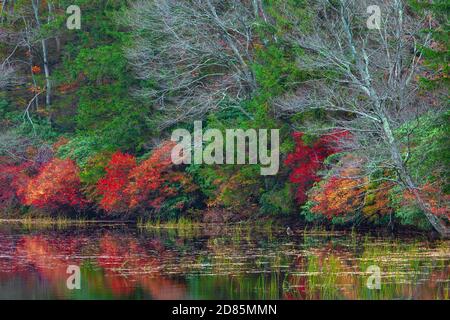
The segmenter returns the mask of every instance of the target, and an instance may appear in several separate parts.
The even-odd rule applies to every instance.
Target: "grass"
[[[26,216],[20,219],[6,219],[0,220],[0,223],[17,223],[26,228],[27,229],[33,229],[40,228],[38,229],[55,228],[62,229],[69,226],[84,226],[90,221],[80,218],[74,219],[61,216],[53,217],[38,217]]]
[[[176,220],[161,221],[160,219],[155,220],[149,220],[145,221],[141,218],[137,220],[137,225],[139,228],[150,229],[158,229],[162,228],[169,229],[193,229],[198,228],[202,225],[199,223],[183,217]]]

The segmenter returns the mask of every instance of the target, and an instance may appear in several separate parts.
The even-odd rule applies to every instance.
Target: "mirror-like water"
[[[27,229],[15,224],[2,224],[0,228],[0,299],[233,299],[450,299],[450,241],[439,240],[431,242],[421,238],[392,238],[340,233],[310,233],[296,230],[294,236],[287,236],[284,230],[265,228],[209,226],[199,229],[139,229],[133,226],[100,224],[74,227],[38,229]],[[81,289],[69,290],[66,283],[69,276],[66,269],[70,265],[80,266]],[[377,266],[380,271],[380,287],[376,288]]]

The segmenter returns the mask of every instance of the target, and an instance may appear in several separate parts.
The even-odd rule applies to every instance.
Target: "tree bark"
[[[397,168],[400,178],[407,189],[413,194],[417,204],[424,214],[427,219],[433,227],[440,235],[441,237],[446,238],[450,238],[450,229],[437,217],[433,214],[428,206],[418,191],[417,187],[407,169],[403,161],[401,154],[397,145],[387,117],[383,115],[381,117],[384,132],[386,136],[390,149],[391,156],[394,163]]]
[[[46,82],[46,105],[47,109],[49,109],[51,104],[51,85],[50,74],[48,58],[48,54],[47,43],[46,39],[42,39],[41,41],[43,57],[44,69],[45,78]],[[37,1],[33,0],[32,1],[32,5],[36,21],[37,26],[40,31],[41,27],[41,26],[39,18],[38,5]]]

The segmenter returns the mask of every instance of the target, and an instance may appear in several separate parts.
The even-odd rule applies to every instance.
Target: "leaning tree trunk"
[[[383,125],[383,130],[386,136],[390,149],[391,156],[394,163],[397,169],[402,182],[408,190],[413,194],[417,204],[424,214],[427,219],[433,227],[441,236],[441,237],[448,238],[450,237],[450,228],[445,225],[444,222],[432,213],[428,205],[424,200],[420,194],[415,183],[414,183],[412,178],[404,164],[401,154],[397,145],[387,117],[383,114],[381,118]]]
[[[407,186],[409,191],[413,193],[417,203],[420,208],[424,213],[426,217],[435,230],[444,238],[450,238],[450,229],[437,217],[432,213],[428,205],[423,199],[408,174],[405,178]]]

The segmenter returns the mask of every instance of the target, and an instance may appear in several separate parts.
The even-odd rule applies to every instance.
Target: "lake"
[[[267,227],[208,225],[198,228],[191,226],[180,228],[139,228],[133,224],[107,223],[40,227],[13,223],[1,223],[0,228],[0,299],[450,299],[450,240],[431,240],[418,236],[414,238],[380,236],[354,233],[294,230],[294,235],[288,236],[284,228]],[[78,266],[80,271],[80,289],[69,290],[67,286],[67,266]]]

